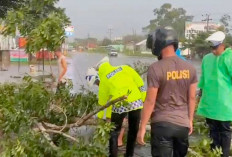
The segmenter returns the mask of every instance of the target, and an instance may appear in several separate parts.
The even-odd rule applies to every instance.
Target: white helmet
[[[99,80],[98,72],[93,68],[88,68],[86,75],[87,85],[90,87],[92,87],[95,83],[98,79]]]
[[[95,67],[96,69],[97,70],[98,70],[101,64],[107,62],[109,62],[109,57],[107,56],[105,57],[97,63]]]

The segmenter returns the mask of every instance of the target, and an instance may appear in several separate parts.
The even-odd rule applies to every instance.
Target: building
[[[0,50],[11,50],[16,48],[16,43],[15,38],[9,36],[5,36],[0,34]]]
[[[10,51],[16,48],[16,42],[15,38],[14,38],[10,36],[5,36],[0,33],[0,70],[7,70],[10,64]],[[1,24],[0,27],[0,32],[2,31],[4,27]]]
[[[205,22],[186,22],[185,25],[185,38],[190,39],[194,36],[195,36],[200,33],[203,32],[207,32],[207,23]],[[220,23],[210,22],[209,21],[208,27],[208,31],[213,32],[217,31],[218,28],[222,26]]]
[[[143,54],[152,54],[150,49],[147,49],[146,44],[147,40],[145,40],[147,39],[143,40],[140,42],[136,44],[136,51],[141,52]]]
[[[116,37],[115,36],[114,41],[122,41],[123,39],[123,37]]]

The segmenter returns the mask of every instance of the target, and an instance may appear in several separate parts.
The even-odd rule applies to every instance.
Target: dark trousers
[[[166,122],[158,122],[156,123],[152,123],[151,126],[151,141],[152,153],[152,157],[184,157],[186,156],[189,145],[188,138],[189,128],[181,126]]]
[[[211,149],[215,149],[216,147],[221,148],[223,153],[222,157],[229,157],[231,141],[231,136],[230,121],[222,121],[214,120],[206,118],[206,121],[209,127],[210,133],[210,137],[213,141],[213,143],[211,145]]]
[[[123,120],[127,115],[128,113],[128,122],[129,126],[127,139],[126,152],[125,157],[133,157],[135,144],[140,121],[140,115],[141,109],[136,110],[126,113],[119,114],[117,113],[112,113],[111,120],[111,122],[115,124],[115,129],[111,131],[110,136],[109,145],[110,155],[108,156],[113,157],[118,157],[118,136],[122,126]]]

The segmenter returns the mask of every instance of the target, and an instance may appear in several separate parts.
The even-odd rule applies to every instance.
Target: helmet
[[[105,57],[100,61],[99,61],[95,67],[96,70],[98,70],[101,64],[106,63],[104,62],[109,62],[109,57],[107,56]]]
[[[166,27],[164,28],[160,28],[156,29],[156,31],[149,34],[147,40],[147,48],[151,49],[153,55],[154,55],[160,58],[162,49],[170,45],[173,45],[175,49],[175,52],[178,48],[178,38],[176,32],[170,27]]]
[[[98,79],[99,80],[98,72],[93,68],[89,68],[87,71],[86,75],[87,85],[90,87],[92,87],[95,83]]]

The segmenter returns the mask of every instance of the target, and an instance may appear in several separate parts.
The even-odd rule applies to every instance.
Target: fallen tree
[[[115,100],[110,101],[105,105],[100,107],[97,102],[97,96],[93,93],[84,89],[83,89],[81,94],[72,94],[69,92],[70,88],[64,89],[56,95],[48,90],[39,82],[32,82],[31,78],[27,77],[22,84],[6,84],[0,85],[0,107],[1,115],[0,124],[3,134],[1,138],[1,147],[2,149],[1,156],[5,157],[16,156],[49,156],[53,157],[65,156],[69,157],[78,156],[107,156],[108,152],[107,149],[108,135],[113,126],[109,123],[91,118],[98,112],[118,102],[125,100],[127,97],[123,96]],[[74,137],[68,134],[68,129],[79,126],[92,124],[96,125],[96,129],[91,141],[89,141],[89,144],[84,144],[81,138]]]

